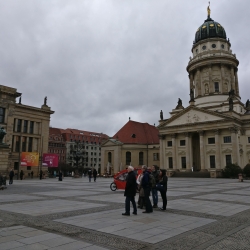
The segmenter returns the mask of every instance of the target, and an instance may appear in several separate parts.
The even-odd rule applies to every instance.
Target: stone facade
[[[15,169],[16,173],[23,169],[26,176],[33,170],[34,176],[38,176],[39,168],[41,168],[41,159],[38,167],[19,167],[20,156],[21,152],[37,152],[41,155],[48,152],[49,125],[50,121],[50,115],[54,113],[46,104],[47,99],[41,107],[41,108],[32,107],[21,103],[21,93],[18,93],[15,88],[0,85],[0,110],[2,114],[0,122],[0,125],[4,127],[7,133],[4,139],[6,144],[9,145],[9,149],[8,164],[5,166],[1,166],[1,171],[7,171],[11,168]],[[16,98],[19,97],[19,102],[16,104]],[[43,170],[47,170],[47,168],[42,168]]]
[[[161,165],[170,172],[183,171],[209,171],[211,177],[216,177],[220,176],[221,171],[228,163],[233,163],[243,167],[250,162],[250,117],[249,104],[244,105],[241,101],[239,89],[238,74],[238,61],[235,54],[232,53],[231,46],[229,39],[214,36],[209,38],[209,33],[205,33],[207,38],[195,40],[192,49],[193,55],[190,59],[187,68],[189,75],[190,99],[190,104],[187,108],[175,109],[170,112],[171,118],[159,121],[160,147],[160,153]],[[200,29],[212,28],[222,26],[214,21],[209,16]]]

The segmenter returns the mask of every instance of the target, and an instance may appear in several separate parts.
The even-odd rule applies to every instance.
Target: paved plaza
[[[229,249],[250,249],[250,179],[239,183],[237,179],[170,178],[168,184],[168,200],[167,211],[161,211],[155,208],[153,213],[145,214],[139,208],[138,215],[122,216],[125,198],[121,189],[113,192],[109,188],[112,178],[98,178],[96,182],[89,183],[88,178],[75,179],[68,177],[61,182],[54,178],[41,180],[35,179],[17,180],[5,190],[0,192],[0,250],[13,249],[17,250],[42,249],[60,250],[83,249],[141,249],[145,250],[154,249],[180,249],[187,250],[202,249],[206,250]],[[162,204],[161,198],[158,205]]]

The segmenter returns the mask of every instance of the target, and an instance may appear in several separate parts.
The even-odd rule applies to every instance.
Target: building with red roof
[[[159,148],[160,148],[158,136],[159,132],[157,128],[147,123],[142,123],[130,120],[112,137],[108,139],[102,144],[101,151],[102,158],[101,159],[101,173],[114,174],[124,169],[130,165],[137,167],[144,165],[152,166],[153,165],[159,166],[160,163],[159,158]]]

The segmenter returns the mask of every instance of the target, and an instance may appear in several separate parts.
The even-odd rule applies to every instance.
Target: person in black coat
[[[165,211],[166,210],[167,202],[167,197],[166,195],[167,191],[167,187],[168,177],[166,175],[166,171],[167,170],[164,169],[160,170],[160,174],[159,176],[160,180],[158,184],[157,183],[157,187],[158,191],[160,191],[163,202],[163,207],[159,209]]]
[[[9,174],[9,184],[13,184],[13,180],[15,173],[14,175],[14,171],[12,168]]]
[[[62,181],[63,176],[62,171],[59,171],[59,179],[57,180]]]
[[[126,197],[125,202],[125,208],[126,212],[124,213],[122,213],[122,215],[129,216],[130,214],[130,202],[132,203],[133,207],[133,214],[136,215],[137,215],[137,209],[135,201],[136,189],[137,189],[136,176],[134,172],[134,168],[131,166],[129,166],[127,170],[128,172],[128,174],[126,180],[126,185],[124,195]]]
[[[97,172],[96,168],[95,170],[94,168],[93,173],[94,182],[96,182]]]

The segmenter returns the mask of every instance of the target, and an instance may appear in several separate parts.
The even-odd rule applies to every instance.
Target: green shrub
[[[224,168],[222,172],[223,176],[223,177],[228,178],[238,178],[238,174],[242,173],[242,169],[237,165],[235,164],[230,164],[228,165]]]
[[[244,167],[243,172],[246,176],[246,177],[250,177],[250,164],[248,164]]]

